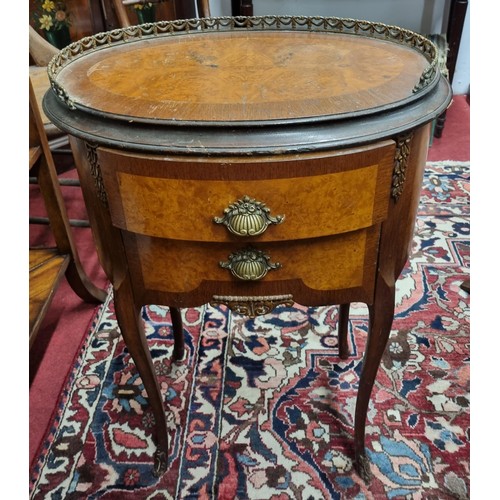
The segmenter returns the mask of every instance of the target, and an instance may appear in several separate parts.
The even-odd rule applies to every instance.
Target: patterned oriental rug
[[[412,256],[398,283],[396,314],[391,335],[374,387],[367,422],[367,452],[374,478],[368,487],[354,471],[352,457],[354,408],[367,333],[367,308],[362,304],[352,304],[349,328],[352,355],[346,362],[337,357],[337,307],[278,307],[272,314],[252,319],[228,313],[228,309],[207,306],[183,310],[187,355],[181,363],[170,362],[173,342],[168,308],[152,305],[142,310],[156,371],[163,391],[170,430],[169,471],[159,479],[152,476],[152,417],[140,378],[121,338],[115,318],[112,297],[97,312],[54,414],[54,421],[30,473],[30,499],[244,499],[427,498],[469,498],[469,295],[460,288],[469,275],[469,163],[442,162],[428,164],[421,199]]]

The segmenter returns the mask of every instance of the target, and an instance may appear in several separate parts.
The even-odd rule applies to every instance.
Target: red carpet
[[[57,293],[44,325],[30,354],[30,380],[29,403],[30,407],[29,426],[29,463],[31,464],[55,412],[57,400],[80,347],[95,310],[95,306],[83,303],[64,281]],[[447,118],[442,137],[434,140],[429,152],[428,161],[450,160],[465,161],[470,160],[469,125],[470,110],[465,96],[455,96],[452,104],[447,113]],[[74,229],[80,253],[80,257],[90,277],[102,288],[107,282],[97,262],[94,248],[89,229]],[[64,192],[67,201],[70,217],[86,218],[77,189],[65,187]],[[47,236],[47,228],[30,231],[30,244],[40,244]],[[36,193],[32,192],[30,196],[30,208],[38,206]]]
[[[52,305],[30,353],[29,427],[30,425],[29,443],[30,463],[50,422],[60,392],[79,347],[96,308],[94,304],[84,303],[73,291],[64,279],[53,300]],[[73,228],[74,233],[83,267],[97,286],[106,287],[108,282],[98,262],[90,229],[86,228]],[[85,219],[86,215],[80,189],[73,187],[62,187],[69,217],[77,219]],[[30,225],[30,245],[35,246],[53,242],[48,226],[36,226]],[[37,188],[33,186],[30,190],[30,215],[44,216],[45,212],[40,205]],[[73,177],[77,174],[74,170],[64,175]]]
[[[470,108],[465,95],[455,95],[447,113],[445,127],[441,138],[434,138],[428,154],[428,161],[440,161],[444,160],[465,161],[470,161]]]

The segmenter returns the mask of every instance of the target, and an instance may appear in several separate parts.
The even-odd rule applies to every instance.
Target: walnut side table
[[[168,441],[165,412],[139,314],[143,304],[169,305],[174,327],[174,358],[183,357],[184,347],[179,308],[198,306],[205,303],[224,304],[241,314],[264,314],[280,303],[312,305],[339,304],[340,357],[347,357],[346,328],[350,301],[365,302],[369,308],[369,332],[355,412],[355,449],[357,469],[366,480],[370,474],[365,452],[365,421],[371,390],[390,332],[394,311],[395,284],[409,254],[429,140],[430,122],[444,111],[451,100],[451,88],[436,69],[436,49],[426,38],[401,28],[352,19],[293,17],[203,18],[157,23],[103,33],[77,41],[60,52],[49,65],[50,89],[44,99],[44,110],[51,121],[69,134],[101,263],[113,286],[116,312],[120,329],[146,388],[156,421],[155,473],[160,476],[167,467]]]

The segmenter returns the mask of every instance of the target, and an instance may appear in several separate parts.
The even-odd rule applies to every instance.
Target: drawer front
[[[324,154],[244,159],[190,159],[137,156],[106,149],[98,151],[113,222],[118,227],[137,234],[176,240],[206,242],[226,242],[238,240],[279,241],[315,238],[355,231],[381,222],[386,217],[393,169],[394,144],[391,140],[373,146]],[[248,227],[249,223],[256,223],[260,232],[255,237],[250,230],[236,235],[233,227]],[[244,213],[249,200],[251,213]]]
[[[236,243],[205,243],[167,240],[123,232],[131,271],[145,290],[174,294],[195,294],[198,289],[208,288],[215,296],[219,293],[244,294],[265,294],[270,289],[265,287],[271,284],[276,290],[280,290],[280,282],[287,293],[293,293],[294,288],[307,296],[309,290],[321,291],[351,289],[364,289],[368,297],[373,287],[377,257],[377,251],[380,225],[336,236],[282,243],[270,242],[251,247],[266,254],[272,266],[264,276],[255,281],[246,281],[237,277],[220,263],[227,263],[230,255],[236,253],[246,246]],[[211,298],[204,297],[202,302]]]

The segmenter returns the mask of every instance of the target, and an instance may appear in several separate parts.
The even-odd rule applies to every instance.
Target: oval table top
[[[52,121],[69,133],[97,143],[137,150],[183,152],[189,154],[204,151],[213,154],[231,154],[235,151],[269,153],[307,148],[340,147],[384,138],[432,120],[445,109],[451,97],[450,88],[436,68],[436,47],[423,36],[398,27],[349,19],[269,16],[262,18],[210,18],[161,22],[112,31],[85,38],[66,47],[49,63],[48,72],[52,87],[45,97],[43,108]]]
[[[104,44],[70,57],[58,68],[53,80],[63,89],[74,106],[83,110],[126,120],[141,121],[218,123],[302,121],[367,114],[382,109],[398,106],[418,96],[419,82],[430,64],[429,45],[424,51],[415,49],[415,42],[408,43],[401,38],[357,29],[351,33],[342,25],[325,28],[320,25],[305,29],[290,28],[278,23],[262,30],[258,24],[239,29],[223,24],[215,29],[192,29],[143,32],[139,26],[133,34],[119,36]],[[407,35],[423,43],[416,34]]]
[[[221,33],[214,32],[176,37],[165,37],[110,47],[106,50],[94,52],[66,67],[58,76],[58,80],[75,102],[83,107],[126,118],[190,121],[229,121],[272,120],[341,114],[365,111],[397,102],[410,96],[427,64],[423,56],[410,48],[389,42],[349,35],[300,32],[241,32]]]

